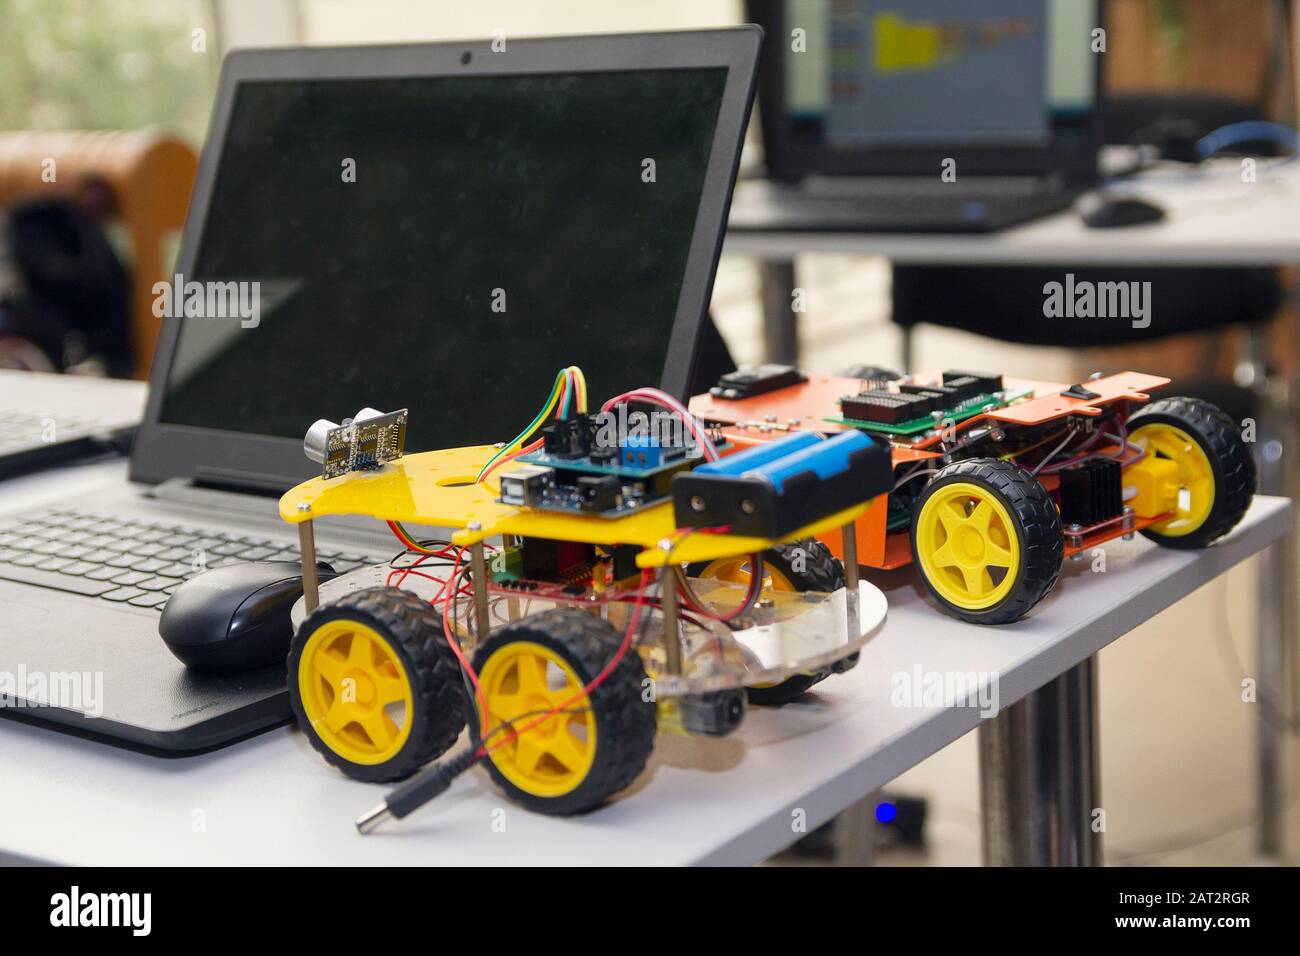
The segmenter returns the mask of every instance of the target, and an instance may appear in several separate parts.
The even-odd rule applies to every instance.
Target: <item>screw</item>
[[[298,503],[297,510],[304,513],[311,511],[311,503],[304,501]]]

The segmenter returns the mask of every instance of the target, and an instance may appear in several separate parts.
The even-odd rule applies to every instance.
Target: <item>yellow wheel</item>
[[[290,701],[301,728],[325,759],[355,779],[380,782],[402,779],[449,748],[464,726],[464,701],[457,665],[446,644],[437,612],[413,594],[393,588],[374,588],[355,592],[318,609],[304,621],[292,643],[288,660]]]
[[[583,611],[565,608],[531,615],[498,630],[476,652],[474,662],[487,703],[487,714],[473,730],[475,738],[489,748],[488,770],[498,784],[517,801],[533,810],[555,815],[579,813],[594,808],[630,784],[642,770],[653,748],[656,718],[655,702],[646,699],[648,683],[640,656],[632,650],[588,698],[579,694],[604,669],[621,643],[621,636],[608,622]],[[568,703],[568,707],[526,730],[536,719]]]
[[[1233,528],[1247,509],[1257,486],[1254,460],[1231,419],[1210,403],[1191,398],[1169,398],[1152,403],[1136,411],[1128,420],[1130,441],[1148,455],[1174,462],[1178,469],[1179,491],[1174,517],[1144,529],[1143,534],[1165,546],[1180,548],[1203,547]]]
[[[516,787],[542,797],[557,797],[572,792],[585,780],[593,764],[599,741],[595,717],[585,702],[566,705],[585,686],[561,652],[533,641],[516,640],[503,645],[487,659],[479,679],[486,696],[490,715],[485,733],[490,734],[499,727],[518,728],[551,708],[565,708],[532,730],[504,744],[491,755],[499,771]]]
[[[781,591],[813,591],[832,592],[844,586],[843,567],[824,544],[814,538],[766,550],[762,556],[763,588]],[[746,688],[749,701],[753,704],[779,706],[794,701],[831,673],[831,668],[808,673],[796,674],[777,683],[752,685]],[[748,587],[753,577],[750,556],[743,555],[694,565],[687,569],[689,576],[706,580],[720,580]],[[855,654],[840,667],[845,670],[857,663]]]
[[[979,623],[1005,623],[1020,618],[1050,590],[1059,575],[1064,547],[1059,516],[1049,494],[1032,476],[1011,462],[977,459],[946,466],[931,480],[917,500],[911,534],[914,561],[930,593],[958,618]]]

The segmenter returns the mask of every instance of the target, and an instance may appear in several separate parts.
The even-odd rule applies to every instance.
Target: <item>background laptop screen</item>
[[[785,0],[783,15],[789,29],[805,29],[806,51],[786,52],[783,95],[794,141],[838,149],[918,147],[947,144],[979,146],[1043,146],[1093,107],[1094,67],[1088,45],[1096,14],[1095,3],[1080,0]]]
[[[538,75],[244,82],[237,92],[191,282],[260,282],[260,318],[255,328],[228,318],[184,318],[159,417],[166,423],[297,439],[320,416],[338,421],[365,406],[413,409],[406,446],[415,450],[508,440],[541,407],[559,367],[581,365],[594,401],[635,385],[660,383],[727,75],[725,67]]]

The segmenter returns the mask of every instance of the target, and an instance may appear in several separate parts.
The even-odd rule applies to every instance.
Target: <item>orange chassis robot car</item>
[[[1198,549],[1230,531],[1243,516],[1257,485],[1254,461],[1236,425],[1217,407],[1196,398],[1167,398],[1149,403],[1149,392],[1170,383],[1168,378],[1128,371],[1070,386],[959,371],[902,377],[879,370],[862,370],[859,377],[805,375],[789,367],[765,366],[726,376],[710,393],[693,397],[689,409],[740,449],[799,429],[830,433],[856,428],[891,442],[894,482],[883,507],[873,507],[857,528],[857,553],[861,566],[892,570],[914,561],[930,594],[954,616],[975,623],[998,624],[1019,620],[1049,592],[1058,579],[1063,558],[1138,532],[1164,546]],[[824,542],[840,557],[840,542],[831,535]]]

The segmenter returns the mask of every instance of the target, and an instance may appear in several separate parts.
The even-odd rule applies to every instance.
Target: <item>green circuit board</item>
[[[937,415],[931,414],[905,422],[889,424],[847,418],[840,416],[826,416],[824,420],[832,423],[851,426],[866,431],[902,436],[913,436],[934,428],[943,421],[960,422],[995,408],[1004,407],[1012,402],[1031,395],[1033,390],[1026,388],[976,395]]]

